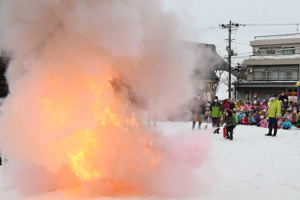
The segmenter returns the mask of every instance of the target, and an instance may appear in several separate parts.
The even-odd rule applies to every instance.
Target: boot
[[[219,129],[221,128],[217,128],[216,130],[215,128],[214,134],[219,134]]]
[[[269,131],[267,135],[266,133],[265,136],[272,136],[272,129],[273,128],[269,127]]]
[[[194,130],[196,124],[193,120],[192,125],[192,130]]]

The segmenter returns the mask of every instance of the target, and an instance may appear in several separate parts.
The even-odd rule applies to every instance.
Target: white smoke
[[[56,148],[60,141],[71,136],[77,130],[97,127],[97,119],[92,117],[95,113],[93,105],[93,95],[87,91],[85,84],[87,80],[93,80],[97,84],[102,85],[106,88],[111,88],[111,83],[105,75],[111,71],[120,77],[126,91],[120,96],[115,96],[112,89],[108,91],[101,100],[104,103],[115,106],[124,113],[137,112],[140,119],[142,112],[167,112],[178,108],[181,104],[186,102],[194,94],[190,78],[196,63],[196,56],[180,39],[177,30],[178,21],[173,13],[164,11],[162,1],[158,0],[145,1],[135,0],[67,0],[0,0],[0,46],[2,50],[10,53],[11,59],[7,73],[10,94],[2,105],[0,145],[3,147],[10,159],[41,167],[46,171],[52,174],[60,174],[66,161],[66,157],[59,152],[60,148]],[[168,164],[164,171],[173,171],[163,179],[168,180],[170,175],[178,173],[178,169],[189,169],[185,167],[167,168],[172,166]],[[125,180],[130,175],[123,175],[118,167],[119,175],[119,180]],[[123,141],[126,145],[134,144],[135,140],[127,139]],[[157,193],[167,194],[172,192],[156,188]],[[119,155],[115,149],[107,155]],[[117,135],[112,129],[112,139],[116,139]],[[202,160],[204,153],[200,153],[198,157]],[[137,146],[132,152],[140,151]],[[133,179],[132,184],[140,181]],[[139,137],[135,132],[131,135]],[[126,161],[119,161],[123,165]],[[174,190],[173,186],[167,190]],[[143,174],[145,170],[138,171]],[[110,141],[111,137],[105,140]]]

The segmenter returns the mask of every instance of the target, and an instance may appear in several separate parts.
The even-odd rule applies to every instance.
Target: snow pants
[[[222,118],[218,117],[213,117],[211,118],[212,122],[212,126],[215,127],[220,127],[220,119]]]
[[[213,127],[217,127],[217,129],[215,129],[214,133],[217,133],[218,135],[220,128],[220,119],[222,118],[218,117],[213,117],[211,118],[212,122],[212,125]]]
[[[275,118],[269,118],[269,125],[268,126],[269,130],[268,134],[272,134],[272,130],[274,127],[274,131],[273,135],[276,135],[277,134],[278,124],[278,120]]]
[[[197,122],[198,121],[192,121],[192,129],[194,129]],[[203,122],[199,121],[198,120],[199,125],[198,123],[198,128],[201,129],[201,123]]]
[[[227,137],[228,138],[231,140],[233,140],[233,131],[235,127],[236,126],[228,126],[230,127],[226,127],[226,131]]]

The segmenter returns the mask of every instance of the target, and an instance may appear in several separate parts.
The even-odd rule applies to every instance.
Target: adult
[[[222,114],[222,108],[217,96],[215,96],[211,105],[210,108],[209,114],[212,121],[212,125],[213,127],[217,127],[214,132],[215,134],[219,134],[220,125],[220,121]]]
[[[253,105],[259,106],[260,105],[260,101],[258,97],[255,95],[253,99],[252,104]]]
[[[275,137],[277,133],[278,123],[278,119],[280,118],[281,114],[281,104],[279,100],[277,99],[277,95],[275,94],[274,93],[270,99],[269,106],[268,104],[267,116],[269,119],[269,123],[268,128],[269,126],[269,132],[265,135],[267,136],[271,136]],[[272,131],[274,128],[274,132],[272,136]]]
[[[283,91],[279,97],[279,101],[283,102],[285,98],[288,102],[288,96],[284,94],[286,93],[284,92]]]
[[[286,114],[285,113],[289,108],[289,104],[287,99],[283,99],[282,104],[282,114]]]
[[[230,110],[231,104],[231,100],[229,99],[225,99],[223,102],[223,109],[226,110]]]
[[[230,110],[232,110],[236,109],[236,105],[234,100],[232,98],[230,101]]]
[[[193,100],[191,107],[192,119],[192,129],[194,129],[196,125],[197,121],[198,123],[198,128],[201,129],[202,120],[202,116],[203,108],[201,104],[201,102],[199,98],[195,97]]]

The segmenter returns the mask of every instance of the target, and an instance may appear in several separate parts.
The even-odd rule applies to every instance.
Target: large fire
[[[97,139],[93,130],[83,130],[83,131],[79,131],[74,135],[72,139],[76,140],[81,141],[81,142],[80,146],[74,147],[76,148],[73,153],[68,153],[68,157],[70,158],[71,164],[72,169],[77,176],[82,180],[87,181],[92,179],[96,179],[100,178],[100,172],[95,168],[93,160],[95,155],[94,154],[94,149],[97,148]]]
[[[23,1],[1,0],[0,5],[1,14],[0,47],[9,53],[11,60],[6,73],[10,92],[0,108],[0,146],[7,156],[8,160],[17,163],[10,170],[16,170],[9,178],[18,189],[31,192],[77,188],[91,195],[104,195],[108,196],[127,195],[189,195],[198,191],[198,170],[207,151],[209,138],[201,134],[190,133],[174,135],[166,134],[159,128],[148,127],[148,122],[160,116],[176,111],[192,97],[193,91],[191,76],[198,61],[194,51],[183,42],[179,34],[177,17],[173,13],[166,11],[162,0],[141,1],[133,0],[84,0],[80,1],[64,0],[29,0]]]
[[[118,185],[118,190],[123,187],[127,187],[126,181],[118,178],[114,179],[111,175],[111,164],[115,164],[117,159],[121,160],[126,159],[126,169],[127,173],[139,173],[139,170],[149,170],[158,168],[163,158],[162,154],[156,145],[153,138],[143,127],[143,123],[135,117],[134,109],[133,108],[134,104],[131,100],[129,88],[111,70],[108,70],[99,77],[89,77],[78,73],[79,78],[76,78],[77,84],[80,89],[88,93],[88,101],[84,100],[86,104],[86,110],[90,109],[88,119],[92,120],[96,122],[94,127],[85,127],[79,128],[70,133],[66,133],[67,137],[62,138],[59,142],[59,148],[62,154],[67,158],[69,167],[81,182],[92,181],[99,181],[113,183]],[[42,98],[41,110],[46,124],[59,128],[66,126],[74,126],[72,120],[74,113],[73,106],[78,104],[68,100],[73,98],[64,93],[58,94],[54,92]],[[60,82],[59,76],[45,85],[57,86]],[[136,187],[131,184],[131,188]],[[74,91],[68,91],[72,94]]]

